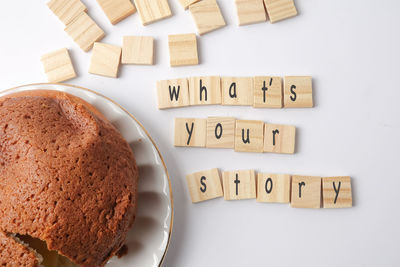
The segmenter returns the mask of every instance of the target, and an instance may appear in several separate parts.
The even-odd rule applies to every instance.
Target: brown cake
[[[103,266],[109,258],[117,254],[124,243],[127,232],[134,222],[135,217],[138,171],[132,151],[120,133],[92,106],[81,99],[65,93],[50,91],[26,91],[0,98],[0,266],[39,266],[40,257],[31,247],[31,240],[39,239],[46,242],[48,249],[55,251],[81,266]]]

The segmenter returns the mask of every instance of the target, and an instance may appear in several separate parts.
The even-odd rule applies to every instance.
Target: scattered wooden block
[[[136,8],[135,7],[130,0],[97,0],[98,3],[109,20],[113,25],[117,24],[117,23],[136,12]]]
[[[220,77],[216,76],[207,76],[203,77],[193,77],[189,78],[189,87],[190,105],[210,105],[221,104],[221,90]]]
[[[312,81],[312,77],[308,76],[284,76],[284,107],[293,108],[313,107],[313,102]]]
[[[179,0],[179,2],[181,5],[185,10],[189,8],[189,6],[201,0]]]
[[[236,8],[238,19],[238,23],[240,26],[245,25],[262,22],[266,22],[266,12],[264,6],[263,0],[235,0]]]
[[[49,8],[59,19],[64,25],[68,25],[71,22],[79,15],[82,13],[87,11],[87,9],[85,5],[79,0],[50,0],[47,4]]]
[[[192,201],[194,203],[216,198],[223,196],[221,181],[218,169],[212,169],[210,170],[202,171],[187,175],[186,178],[188,186]]]
[[[322,178],[323,196],[323,208],[345,208],[352,207],[352,195],[351,182],[351,178],[347,176],[342,177],[326,177]]]
[[[216,0],[202,0],[189,6],[189,9],[192,15],[194,21],[196,25],[199,35],[202,35],[207,33],[218,29],[225,26],[226,24],[224,19],[219,8],[218,4]]]
[[[292,176],[292,184],[291,189],[292,187],[291,198],[291,207],[298,208],[320,208],[321,204],[321,177],[303,176]]]
[[[253,107],[258,108],[282,108],[283,101],[282,82],[281,77],[263,76],[254,77],[254,98]]]
[[[255,174],[254,170],[241,170],[239,171],[225,171],[222,175],[223,183],[224,199],[227,200],[252,199],[256,198],[256,187]]]
[[[264,126],[264,122],[260,121],[252,120],[236,120],[235,139],[235,148],[234,146],[235,151],[244,152],[256,152],[263,153]]]
[[[63,48],[46,54],[41,57],[41,61],[43,65],[45,72],[47,76],[48,82],[55,82],[53,83],[65,81],[77,77],[73,66],[67,48]]]
[[[175,127],[174,144],[175,146],[198,147],[206,147],[206,119],[190,118],[175,118]]]
[[[169,49],[170,59],[170,65],[173,66],[198,65],[197,39],[195,34],[179,34],[177,35],[169,35],[168,38]]]
[[[265,6],[271,23],[274,23],[279,21],[285,19],[296,16],[297,15],[297,11],[293,0],[264,0]]]
[[[254,100],[253,92],[254,93],[253,85],[254,87],[253,78],[249,77],[221,77],[222,102],[222,105],[248,105],[252,107]]]
[[[265,202],[286,203],[290,203],[291,184],[290,182],[291,178],[290,175],[282,174],[268,174],[258,173],[257,178],[257,202]]]
[[[94,46],[89,67],[89,73],[105,76],[112,77],[118,77],[118,72],[121,54],[121,48],[117,46],[109,44],[95,42]]]
[[[289,154],[293,154],[295,150],[295,136],[296,130],[295,126],[284,125],[270,124],[265,124],[264,135],[264,152],[282,153]]]
[[[172,14],[170,7],[168,3],[168,0],[134,0],[137,9],[140,17],[140,19],[143,25],[147,25],[154,22],[170,17]]]
[[[104,37],[104,32],[84,11],[66,26],[65,30],[70,37],[79,45],[82,50],[87,51],[91,49],[94,43],[100,40]]]
[[[234,148],[235,142],[235,125],[236,119],[231,117],[209,117],[207,120],[207,139],[206,146],[209,148]]]
[[[163,109],[179,107],[189,106],[189,98],[188,79],[175,79],[173,80],[167,80],[157,81],[157,90],[158,108]]]
[[[149,65],[153,65],[154,63],[153,54],[154,56],[154,41],[153,37],[147,36],[123,36],[122,59],[122,64],[126,64]]]

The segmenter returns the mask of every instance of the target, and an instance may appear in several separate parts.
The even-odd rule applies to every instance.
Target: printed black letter
[[[221,123],[217,123],[216,127],[215,128],[215,135],[217,139],[220,139],[222,136],[223,129]],[[219,130],[219,135],[218,132],[218,128]]]
[[[230,85],[229,92],[229,96],[232,98],[237,98],[236,87],[236,83],[234,82]],[[233,93],[232,91],[233,88]]]
[[[170,99],[172,102],[174,97],[176,102],[177,100],[178,102],[180,90],[180,86],[179,84],[176,91],[176,87],[174,86],[173,86],[171,91],[171,86],[169,86],[169,91]]]
[[[193,131],[194,126],[194,122],[192,122],[191,127],[191,128],[190,130],[187,122],[186,125],[186,129],[188,133],[188,136],[187,145],[189,145]]]
[[[267,194],[270,194],[272,190],[273,186],[273,183],[271,178],[270,177],[266,180],[265,185],[265,190]],[[270,187],[268,190],[268,183],[270,183]]]
[[[299,198],[301,198],[301,187],[304,186],[305,186],[305,182],[301,182],[300,184],[299,182]]]
[[[296,92],[293,90],[297,88],[296,87],[295,85],[292,85],[290,89],[290,91],[293,95],[294,96],[290,96],[290,99],[293,101],[295,101],[297,97]]]
[[[273,135],[273,145],[275,146],[276,141],[275,136],[277,134],[279,134],[279,130],[277,129],[276,129],[272,131]]]
[[[245,140],[244,133],[244,129],[242,129],[242,140],[244,144],[249,143],[250,145],[249,130],[248,128],[247,130],[247,137]]]
[[[338,187],[337,189],[334,181],[333,184],[334,190],[336,194],[334,202],[334,204],[336,204],[340,189],[341,185],[341,181],[339,181]]]
[[[207,100],[207,89],[206,87],[202,85],[202,79],[200,79],[200,101],[202,101],[202,93],[204,90],[205,100],[206,102]]]
[[[236,180],[235,178],[234,182],[236,185],[236,195],[238,195],[238,185],[240,182],[240,180],[238,178],[238,174],[236,174]]]
[[[205,176],[202,176],[200,180],[200,182],[202,186],[201,188],[200,186],[200,191],[204,193],[206,192],[206,188],[207,188],[205,183],[203,182],[207,179],[206,178]]]

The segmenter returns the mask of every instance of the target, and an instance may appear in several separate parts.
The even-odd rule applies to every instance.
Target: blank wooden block
[[[190,5],[195,3],[201,0],[179,0],[179,2],[184,9],[188,9]]]
[[[326,177],[322,178],[323,196],[323,208],[345,208],[352,207],[352,195],[351,182],[351,178],[347,176],[342,177]]]
[[[169,49],[170,59],[170,66],[174,66],[197,65],[199,63],[198,59],[197,44],[196,34],[179,34],[177,35],[169,35],[168,38]]]
[[[199,34],[200,35],[216,30],[225,26],[226,24],[224,19],[219,8],[218,4],[216,0],[203,0],[188,6],[191,13]]]
[[[286,203],[290,203],[291,183],[290,184],[291,177],[290,175],[282,174],[268,174],[258,173],[257,178],[257,202],[263,202]]]
[[[266,22],[266,12],[264,6],[263,0],[235,0],[236,9],[238,18],[238,23],[240,26],[245,25],[262,22]]]
[[[91,49],[94,43],[100,40],[104,37],[104,32],[87,14],[83,12],[70,23],[66,26],[65,30],[68,35],[79,45],[82,50],[87,51]]]
[[[234,148],[235,142],[235,125],[236,119],[231,117],[209,117],[207,120],[207,139],[206,146],[209,148]]]
[[[295,136],[296,130],[295,126],[285,125],[269,124],[265,124],[264,135],[264,152],[282,153],[289,154],[293,154],[295,150]]]
[[[193,77],[189,78],[189,87],[190,105],[210,105],[221,104],[221,90],[220,77],[216,76],[208,76],[204,77]]]
[[[253,95],[254,91],[253,86],[254,88],[253,77],[221,77],[222,102],[222,105],[233,105],[252,106],[254,101],[254,97]]]
[[[189,96],[188,81],[185,77],[184,79],[180,79],[166,80],[157,81],[157,92],[158,108],[161,109],[173,108],[180,107],[189,106]]]
[[[65,81],[77,77],[73,66],[67,49],[63,48],[46,54],[41,57],[41,61],[43,65],[45,72],[47,76],[48,82],[55,82],[53,83]]]
[[[292,176],[291,197],[291,206],[295,208],[321,208],[321,177],[305,176]]]
[[[263,153],[263,142],[264,138],[263,134],[264,130],[264,122],[260,121],[252,120],[236,120],[235,137],[235,151],[244,152],[256,152]]]
[[[154,65],[154,41],[153,37],[147,36],[123,36],[122,59],[122,64],[127,64],[148,65]]]
[[[313,107],[313,98],[312,81],[312,77],[308,76],[284,76],[284,107],[293,108],[304,108]]]
[[[296,16],[297,15],[297,11],[293,0],[264,0],[265,6],[271,23],[274,23],[279,21],[285,19]]]
[[[263,76],[254,77],[254,98],[253,107],[258,108],[282,108],[283,102],[283,97],[282,82],[281,77]]]
[[[224,199],[227,200],[253,199],[256,198],[256,187],[255,174],[254,170],[242,170],[238,171],[229,171],[223,172],[222,177],[223,183]]]
[[[154,22],[170,17],[172,14],[168,1],[169,0],[134,0],[137,9],[140,17],[140,19],[143,25],[147,25]]]
[[[190,118],[175,118],[175,127],[174,144],[175,146],[192,147],[206,147],[206,119]]]
[[[117,23],[136,12],[136,8],[135,7],[130,0],[97,0],[98,3],[102,9],[109,20],[113,25]]]
[[[114,78],[118,76],[118,72],[120,60],[121,52],[121,48],[117,46],[103,43],[96,42],[94,45],[89,68],[89,72],[93,74],[101,75],[103,76],[114,77]]]
[[[223,195],[220,176],[218,170],[219,169],[212,169],[210,170],[202,171],[187,175],[186,178],[192,202],[195,203],[215,198],[222,197]]]
[[[87,9],[85,5],[79,0],[50,0],[47,4],[49,8],[60,20],[65,25],[69,24],[73,20],[79,15],[82,13],[87,11]]]

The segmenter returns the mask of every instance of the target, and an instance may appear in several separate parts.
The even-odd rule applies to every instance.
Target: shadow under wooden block
[[[254,85],[252,77],[221,77],[222,102],[222,105],[233,105],[252,106],[254,101],[253,93],[254,93],[253,87]]]
[[[229,171],[223,172],[222,177],[223,182],[224,200],[252,199],[256,198],[256,191],[255,170],[241,170],[239,171]]]
[[[313,97],[312,80],[312,76],[284,76],[284,108],[306,108],[313,107]]]
[[[252,120],[236,120],[235,131],[235,151],[244,152],[256,152],[261,153],[263,152],[264,130],[264,122],[260,121]]]
[[[216,30],[225,26],[226,24],[216,0],[203,0],[188,6],[196,26],[199,35],[202,35],[212,31]]]
[[[234,148],[235,142],[235,125],[236,119],[231,117],[209,117],[207,120],[207,138],[206,147],[211,148]]]
[[[257,23],[266,21],[266,12],[264,6],[263,0],[235,0],[236,10],[238,19],[238,23],[240,26],[245,25]]]
[[[264,0],[265,5],[268,15],[272,24],[279,21],[285,19],[296,16],[297,15],[297,11],[293,0]]]
[[[176,35],[169,35],[168,38],[169,51],[170,61],[170,66],[180,66],[195,65],[199,64],[198,55],[197,42],[197,38],[195,34],[178,34]]]
[[[187,175],[186,178],[188,187],[191,197],[192,202],[195,203],[215,198],[222,197],[223,195],[220,176],[218,170],[219,169],[212,169],[210,170],[202,171]]]
[[[170,17],[172,14],[168,1],[169,0],[134,0],[135,5],[139,14],[142,25],[147,25],[154,22]]]
[[[118,72],[120,63],[121,51],[121,47],[109,44],[101,43],[96,42],[94,45],[90,63],[89,70],[90,73],[104,76],[116,78],[118,76]]]
[[[131,0],[97,0],[98,3],[109,20],[113,25],[117,24],[117,23],[136,12],[136,7],[132,4]]]
[[[206,119],[190,118],[175,118],[175,123],[174,144],[175,146],[192,147],[206,147]]]
[[[305,176],[292,176],[291,197],[291,207],[298,208],[321,208],[321,177]]]
[[[63,0],[50,0],[47,4],[50,10],[58,17],[61,22],[65,25],[69,24],[72,21],[79,15],[82,13],[87,11],[87,9],[85,5],[79,0],[71,0],[67,1]]]
[[[266,122],[264,130],[264,152],[282,153],[289,154],[293,154],[295,151],[295,145],[296,127],[294,126],[287,125],[267,124]]]
[[[291,185],[291,176],[284,174],[271,174],[257,173],[257,202],[285,203],[290,203]]]
[[[150,65],[154,65],[154,38],[150,36],[124,36],[123,38],[122,55],[121,60],[122,64]]]
[[[157,81],[157,94],[158,108],[163,109],[181,107],[189,106],[189,97],[188,80],[185,78],[181,79],[165,80]]]
[[[204,77],[189,77],[189,89],[190,105],[212,105],[221,104],[221,90],[220,77],[216,76],[208,76]]]
[[[322,177],[323,199],[323,208],[345,208],[352,207],[352,197],[351,178],[347,176],[342,177]]]
[[[282,81],[281,77],[263,76],[255,76],[254,79],[254,98],[253,107],[258,108],[282,108],[283,102],[283,98]]]

